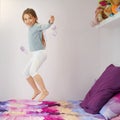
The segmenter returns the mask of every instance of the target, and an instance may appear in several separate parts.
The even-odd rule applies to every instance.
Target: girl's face
[[[36,18],[30,14],[24,14],[23,19],[25,24],[30,27],[34,25],[36,23],[37,19],[38,18]]]

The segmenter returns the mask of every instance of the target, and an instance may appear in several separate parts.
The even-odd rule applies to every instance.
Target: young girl
[[[29,39],[28,40],[30,52],[32,53],[32,57],[28,63],[25,68],[25,72],[26,78],[29,84],[30,84],[34,91],[34,95],[33,95],[32,99],[35,99],[40,93],[41,95],[38,101],[42,101],[49,93],[46,88],[45,86],[42,78],[38,72],[39,69],[41,65],[46,59],[47,55],[46,56],[46,51],[45,49],[46,45],[43,34],[43,30],[45,30],[49,28],[54,22],[54,16],[51,16],[49,20],[48,24],[44,25],[42,25],[37,22],[38,18],[35,11],[33,9],[29,8],[28,8],[23,12],[22,17],[22,18],[25,24],[29,27],[28,36]],[[36,83],[38,84],[39,88],[37,87]]]

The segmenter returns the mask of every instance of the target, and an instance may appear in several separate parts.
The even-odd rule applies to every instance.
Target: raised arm
[[[45,30],[49,28],[54,22],[55,19],[54,16],[51,16],[49,20],[48,24],[46,24],[40,25],[40,30]]]

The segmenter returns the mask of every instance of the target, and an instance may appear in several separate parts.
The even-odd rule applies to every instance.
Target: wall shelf
[[[114,22],[117,23],[117,27],[120,23],[120,12],[119,12],[113,16],[110,17],[104,20],[99,24],[94,27],[97,28],[98,28],[109,25],[110,27],[110,25],[113,26],[112,23],[114,23]],[[118,23],[119,23],[119,24],[118,25]],[[114,25],[115,25],[116,24],[114,24]]]

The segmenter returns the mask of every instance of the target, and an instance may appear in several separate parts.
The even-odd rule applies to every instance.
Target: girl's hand
[[[55,19],[54,16],[51,16],[49,22],[51,24],[53,24]]]

